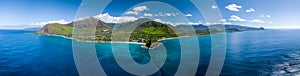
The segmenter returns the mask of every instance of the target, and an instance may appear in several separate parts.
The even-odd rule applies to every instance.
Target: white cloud
[[[270,21],[268,22],[271,24],[274,22]]]
[[[266,15],[267,18],[271,18],[271,16],[270,15]]]
[[[140,13],[136,11],[128,11],[126,12],[125,13],[125,14],[129,14],[138,15]]]
[[[155,19],[153,20],[161,23],[175,25],[173,23],[161,20],[162,19]]]
[[[239,6],[235,4],[231,4],[227,6],[224,7],[228,9],[228,10],[235,11],[237,11],[235,12],[239,11],[240,8],[242,8],[242,6]]]
[[[250,20],[249,22],[260,23],[264,23],[265,21],[258,19],[252,19],[254,20]]]
[[[138,6],[134,8],[133,7],[133,11],[136,11],[141,12],[146,10],[150,10],[146,7],[148,6]]]
[[[219,20],[223,23],[214,23],[217,24],[233,24],[231,23],[226,21],[228,20],[224,19],[221,19]]]
[[[199,23],[195,22],[189,22],[186,24],[193,25],[198,25],[202,23],[197,22]]]
[[[221,24],[233,24],[229,22],[228,23],[226,19],[220,19],[219,21],[221,22],[207,22],[204,24],[208,25]]]
[[[147,16],[152,17],[154,15],[150,13],[144,13],[144,16]]]
[[[154,19],[154,21],[160,22],[164,22],[160,19]]]
[[[191,14],[187,14],[184,16],[188,16],[189,17],[193,15]]]
[[[179,23],[175,23],[164,21],[160,19],[154,19],[154,21],[160,22],[165,24],[169,24],[174,26],[181,25],[197,25],[201,24],[201,21],[197,22],[199,23],[195,22],[185,22]]]
[[[226,22],[226,19],[220,19],[221,22]]]
[[[154,19],[154,21],[160,22],[165,24],[169,24],[174,26],[183,25],[196,25],[203,24],[201,21],[195,22],[181,22],[175,23],[164,21],[160,19]],[[203,23],[206,25],[220,24],[233,24],[228,22],[227,22],[222,19],[220,19],[224,21],[225,22],[213,23],[209,22]]]
[[[234,15],[232,15],[229,20],[234,21],[248,21],[238,16]]]
[[[212,9],[216,9],[219,8],[215,5],[212,5],[211,7]]]
[[[166,16],[172,16],[172,14],[170,13],[166,13]]]
[[[177,16],[177,14],[175,13],[171,13],[172,16]]]
[[[107,23],[121,23],[133,21],[137,20],[138,18],[130,16],[126,16],[118,17],[111,16],[107,13],[103,14],[100,14],[93,17],[96,18]]]
[[[174,23],[172,24],[176,26],[179,25],[198,25],[202,23],[199,22],[185,22],[181,23]]]
[[[130,14],[137,15],[141,12],[146,10],[150,10],[146,7],[148,6],[137,6],[133,8],[132,11],[128,11],[124,13],[126,14]]]
[[[56,20],[43,22],[40,22],[32,24],[33,25],[45,25],[50,23],[54,23],[67,24],[71,22],[72,21],[67,21],[64,19],[60,19],[62,20]]]
[[[155,16],[160,16],[164,17],[169,16],[176,16],[180,14],[178,13],[166,13],[160,12],[154,15]]]
[[[256,11],[252,8],[249,9],[245,11],[249,13],[251,12],[253,12]]]
[[[194,22],[181,22],[175,23],[159,20],[161,19],[156,19],[153,21],[162,22],[160,23],[170,24],[174,26],[183,25],[196,25],[203,24],[207,25],[220,24],[232,24],[232,23],[224,21],[224,20],[221,22],[215,23],[209,22],[203,23],[202,21]]]
[[[223,24],[231,24],[233,23],[227,22],[223,22]]]
[[[262,15],[259,17],[264,18],[271,18],[271,15]]]

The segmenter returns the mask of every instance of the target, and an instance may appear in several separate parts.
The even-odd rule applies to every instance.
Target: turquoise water
[[[231,33],[227,35],[227,49],[225,62],[222,71],[221,75],[227,76],[238,75],[246,76],[269,75],[293,75],[300,74],[300,34],[299,36],[300,30],[267,30],[263,31],[254,31]],[[36,31],[24,30],[0,30],[0,76],[12,76],[10,75],[19,76],[29,75],[38,76],[44,75],[57,76],[62,76],[79,75],[74,62],[72,48],[72,40],[56,36],[42,36],[31,34],[29,34]],[[153,75],[174,75],[179,64],[180,54],[180,47],[177,46],[185,45],[189,46],[189,44],[179,44],[178,38],[169,40],[162,41],[167,50],[167,59],[161,70]],[[111,50],[111,43],[96,43],[97,54],[100,62],[107,75],[131,75],[120,68],[114,59]],[[204,36],[202,37],[198,37],[199,45],[201,49],[200,63],[197,71],[197,75],[204,75],[209,64],[211,47],[210,36]],[[148,50],[141,48],[141,45],[137,44],[130,44],[130,52],[135,61],[141,64],[149,62],[149,57]]]

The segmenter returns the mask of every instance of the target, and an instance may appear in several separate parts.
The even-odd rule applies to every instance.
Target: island
[[[72,27],[76,26],[76,28],[78,28],[86,30],[91,30],[89,26],[93,26],[94,31],[95,35],[96,36],[89,39],[87,39],[73,38],[74,39],[85,41],[106,42],[113,41],[112,39],[112,35],[120,36],[119,39],[114,39],[117,40],[127,42],[133,42],[140,43],[144,44],[144,47],[148,48],[152,48],[156,46],[160,45],[160,40],[162,40],[170,38],[175,38],[183,36],[202,36],[216,33],[225,32],[238,32],[242,31],[259,30],[264,30],[263,26],[259,28],[242,26],[238,25],[225,25],[221,24],[209,25],[201,25],[203,24],[195,25],[179,25],[175,26],[168,24],[158,22],[150,19],[144,18],[139,19],[134,21],[122,23],[106,23],[98,19],[94,18],[85,18],[87,19],[77,20],[67,24],[51,23],[46,25],[39,30],[36,34],[45,35],[58,35],[71,38],[73,37],[72,35],[74,28]],[[218,30],[220,26],[224,26],[226,30]],[[126,35],[131,37],[129,39],[125,39],[121,36],[126,36]],[[192,34],[191,31],[195,31]],[[132,31],[130,32],[127,31]],[[86,32],[81,32],[84,33]]]

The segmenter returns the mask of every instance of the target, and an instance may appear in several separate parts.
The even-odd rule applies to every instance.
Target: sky
[[[203,16],[196,7],[193,3],[188,0],[127,0],[129,1],[121,0],[112,0],[106,7],[103,11],[99,10],[99,7],[103,7],[105,5],[99,0],[85,0],[85,1],[79,0],[0,0],[0,28],[19,27],[33,27],[38,26],[40,27],[48,23],[61,23],[65,24],[77,19],[90,17],[94,17],[99,19],[105,22],[112,23],[120,23],[124,22],[133,21],[139,18],[149,18],[160,22],[167,23],[175,25],[184,24],[219,24],[217,23],[206,22]],[[300,28],[300,17],[299,0],[215,0],[216,5],[207,5],[213,10],[219,10],[222,17],[224,17],[220,21],[225,24],[230,24],[248,26],[256,27],[275,28]],[[89,10],[81,10],[87,5],[86,1],[91,1],[94,3],[91,5],[87,8],[85,8]],[[83,15],[78,15],[78,14],[86,13]],[[200,11],[206,11],[205,9]]]

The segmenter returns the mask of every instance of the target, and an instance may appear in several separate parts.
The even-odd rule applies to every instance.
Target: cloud
[[[166,16],[172,16],[172,14],[170,13],[166,13]]]
[[[137,6],[135,7],[130,11],[125,12],[125,14],[130,14],[137,15],[141,12],[145,11],[146,10],[150,10],[146,7],[148,6]]]
[[[154,19],[154,21],[160,22],[165,24],[169,24],[174,26],[183,25],[196,25],[203,24],[202,21],[194,22],[181,22],[175,23],[164,21],[160,19]],[[220,24],[233,24],[229,22],[226,22],[226,19],[221,19],[220,21],[222,22],[216,23],[209,22],[203,23],[206,25]]]
[[[148,6],[138,6],[134,8],[133,7],[133,11],[136,11],[141,12],[146,10],[150,10],[146,7]]]
[[[178,13],[166,13],[158,12],[160,13],[153,15],[156,16],[160,16],[164,17],[169,16],[178,16],[180,14]]]
[[[162,19],[155,19],[153,20],[161,23],[175,25],[173,23],[161,20]]]
[[[198,25],[202,23],[199,22],[187,22],[183,23],[174,23],[172,24],[176,26],[181,25]]]
[[[188,16],[189,17],[193,15],[191,14],[187,14],[184,16]]]
[[[136,11],[128,11],[126,12],[125,13],[125,14],[129,14],[138,15],[140,13]]]
[[[245,11],[249,13],[251,12],[253,12],[256,11],[252,8],[249,9]]]
[[[259,17],[264,18],[271,18],[271,15],[262,15]]]
[[[226,19],[220,19],[221,22],[226,22]]]
[[[203,24],[202,21],[194,22],[181,22],[175,23],[164,21],[160,19],[154,19],[154,21],[160,22],[165,24],[169,24],[174,26],[183,25],[196,25]],[[209,22],[203,23],[206,25],[220,24],[233,24],[229,22],[225,22],[227,21],[224,19],[219,20],[222,22],[216,23]]]
[[[164,22],[160,19],[154,19],[154,21],[160,22]]]
[[[228,20],[224,19],[221,19],[219,20],[223,23],[213,23],[216,24],[233,24],[231,23],[226,21]]]
[[[264,23],[265,21],[258,19],[252,19],[254,20],[250,20],[249,22],[260,23]]]
[[[224,7],[228,9],[228,10],[235,11],[237,11],[235,12],[239,11],[240,8],[242,8],[242,6],[239,6],[235,4],[231,4],[227,6]]]
[[[234,21],[238,21],[242,22],[243,21],[248,21],[238,16],[234,15],[232,15],[229,20]]]
[[[103,14],[100,14],[93,17],[96,18],[107,23],[121,23],[133,21],[137,20],[138,18],[130,16],[126,16],[118,17],[111,16],[107,13]]]
[[[269,20],[269,24],[272,24],[274,22],[270,21]]]
[[[153,15],[154,14],[148,13],[144,13],[144,16],[152,17]]]
[[[219,8],[215,5],[212,5],[211,7],[212,9],[216,9]]]
[[[229,22],[228,22],[224,22],[221,24],[233,24]]]
[[[266,15],[267,18],[271,18],[271,16],[270,15]]]
[[[201,21],[197,22],[187,22],[175,23],[164,21],[160,19],[154,19],[154,21],[160,22],[165,24],[169,24],[174,26],[181,25],[197,25],[201,24]]]
[[[50,23],[54,23],[67,24],[71,22],[72,21],[67,21],[64,19],[59,19],[61,20],[56,20],[43,22],[40,22],[32,24],[33,25],[45,25]]]

